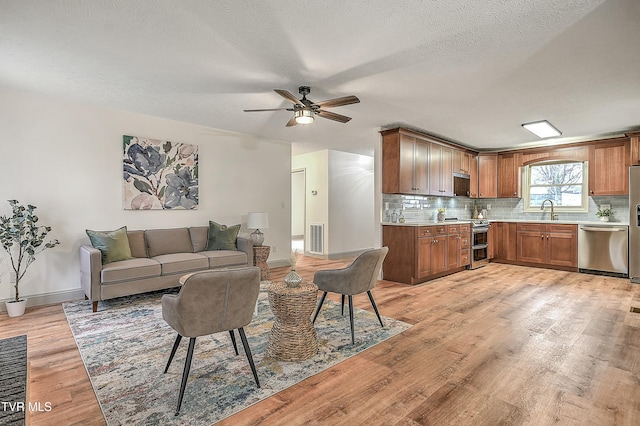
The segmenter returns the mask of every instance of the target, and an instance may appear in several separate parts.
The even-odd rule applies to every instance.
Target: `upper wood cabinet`
[[[640,133],[628,133],[627,135],[630,139],[631,165],[640,165]]]
[[[520,178],[519,174],[520,156],[518,153],[504,153],[498,155],[497,162],[497,197],[504,198],[513,198],[520,197]]]
[[[470,185],[469,198],[478,198],[478,158],[476,155],[472,155],[470,161]]]
[[[478,198],[497,198],[497,160],[498,156],[495,154],[480,154],[478,157],[478,187],[479,191]]]
[[[471,170],[470,168],[471,166],[472,154],[470,153],[455,149],[453,151],[453,172],[456,173],[469,175]]]
[[[630,150],[630,144],[628,140],[620,140],[620,141],[597,143],[590,147],[589,166],[589,196],[615,195],[628,195],[629,192],[628,171],[631,159]]]
[[[453,196],[453,149],[441,145],[433,143],[429,147],[430,153],[429,171],[430,195]]]
[[[397,131],[389,133],[383,133],[382,152],[382,193],[394,193],[418,195],[429,195],[429,174],[428,170],[429,160],[429,144],[413,136],[401,133]]]

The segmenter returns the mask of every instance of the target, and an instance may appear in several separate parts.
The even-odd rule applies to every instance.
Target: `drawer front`
[[[460,227],[459,228],[460,234],[469,233],[470,231],[470,225],[468,224],[462,224],[458,226]]]
[[[429,237],[433,235],[434,235],[433,232],[432,227],[428,226],[424,227],[419,227],[418,230],[418,238],[423,237]]]
[[[447,231],[449,235],[459,234],[460,232],[459,225],[448,225],[447,228],[448,228]]]
[[[460,239],[461,243],[461,248],[470,248],[470,237],[467,235],[461,235]]]
[[[434,235],[447,235],[448,230],[446,225],[438,225],[431,227],[435,229],[433,229]]]
[[[552,233],[558,233],[577,234],[577,225],[569,224],[547,224],[547,232]]]
[[[537,232],[541,233],[545,232],[545,224],[535,223],[517,223],[517,232]]]
[[[462,249],[460,253],[460,259],[461,263],[460,266],[465,266],[470,265],[470,251],[467,247],[467,249]]]

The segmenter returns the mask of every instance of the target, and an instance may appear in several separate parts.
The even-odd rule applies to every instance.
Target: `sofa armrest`
[[[241,237],[237,237],[236,241],[236,245],[239,251],[244,251],[247,255],[247,266],[254,266],[253,245],[253,241],[249,238]]]
[[[101,281],[102,259],[100,251],[92,246],[82,245],[80,248],[80,261],[81,283],[83,291],[87,298],[93,302],[97,302],[100,298],[101,293],[100,289]]]

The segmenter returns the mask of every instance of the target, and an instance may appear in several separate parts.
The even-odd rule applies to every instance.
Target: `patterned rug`
[[[26,384],[27,376],[27,335],[23,335],[0,340],[0,402],[0,425],[25,425]]]
[[[374,313],[354,308],[356,343],[352,346],[348,314],[341,316],[339,303],[327,300],[315,324],[319,343],[319,353],[311,359],[300,362],[283,362],[269,357],[266,352],[268,337],[274,318],[269,306],[266,290],[268,283],[262,283],[257,309],[252,321],[245,329],[262,387],[257,388],[238,337],[239,356],[235,355],[229,334],[225,332],[197,339],[185,396],[179,416],[174,417],[188,340],[183,340],[168,372],[162,374],[177,333],[162,320],[161,300],[162,292],[120,298],[101,302],[98,313],[92,313],[90,301],[79,301],[62,304],[104,415],[109,425],[142,424],[210,425],[357,354],[408,329],[411,325],[383,316],[385,327],[381,328]]]

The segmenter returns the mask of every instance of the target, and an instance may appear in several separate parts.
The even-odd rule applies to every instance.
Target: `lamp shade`
[[[266,229],[269,227],[268,218],[268,212],[248,212],[247,226],[248,228],[257,229]]]

